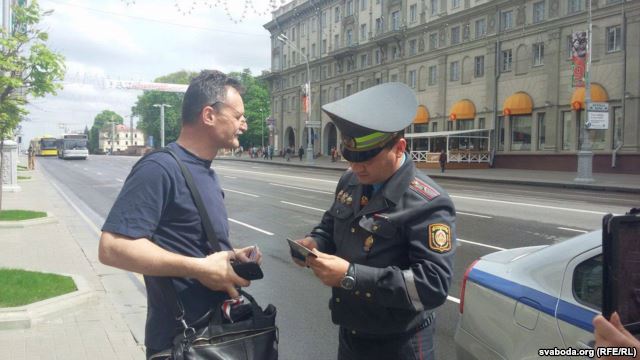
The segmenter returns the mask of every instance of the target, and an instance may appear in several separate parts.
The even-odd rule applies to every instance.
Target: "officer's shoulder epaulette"
[[[424,198],[429,201],[441,195],[440,192],[433,187],[417,177],[416,177],[411,181],[410,186],[411,190],[417,193]]]

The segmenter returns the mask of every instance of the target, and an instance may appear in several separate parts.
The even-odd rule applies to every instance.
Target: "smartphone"
[[[602,313],[608,320],[613,312],[617,312],[625,328],[637,338],[640,337],[640,209],[633,209],[625,215],[616,216],[609,214],[603,218],[603,256],[605,265],[603,271],[603,306]]]
[[[307,256],[317,257],[317,255],[310,249],[288,238],[286,239],[290,248],[291,254],[291,256],[301,261],[305,261]]]
[[[239,276],[247,280],[256,280],[263,279],[264,275],[259,264],[255,262],[245,262],[243,263],[235,262],[231,264],[235,273]]]

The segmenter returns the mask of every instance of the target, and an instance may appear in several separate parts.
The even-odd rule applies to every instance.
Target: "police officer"
[[[352,165],[340,179],[335,192],[335,201],[319,223],[306,238],[297,241],[313,250],[317,257],[307,256],[306,263],[325,285],[332,287],[330,306],[333,322],[340,326],[338,359],[434,359],[434,309],[445,302],[453,275],[453,259],[456,245],[454,205],[445,191],[415,167],[406,151],[407,143],[403,136],[404,130],[414,118],[418,104],[413,91],[404,84],[388,83],[370,88],[321,107],[342,133],[342,154]],[[294,259],[300,266],[305,264]]]

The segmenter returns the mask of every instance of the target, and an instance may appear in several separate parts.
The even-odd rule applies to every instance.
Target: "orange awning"
[[[503,115],[516,115],[531,114],[533,109],[533,102],[530,96],[525,92],[516,92],[510,96],[504,101],[503,106]]]
[[[475,119],[475,107],[473,103],[468,99],[464,99],[457,102],[453,105],[450,111],[449,119],[452,120]]]
[[[574,91],[570,102],[572,109],[577,110],[581,109],[585,109],[585,103],[584,105],[585,95],[585,87],[577,87]],[[608,95],[605,89],[600,85],[596,83],[591,83],[591,102],[608,102]]]
[[[417,112],[415,117],[413,121],[413,124],[425,124],[429,122],[429,114],[427,108],[423,105],[419,105],[417,109]]]

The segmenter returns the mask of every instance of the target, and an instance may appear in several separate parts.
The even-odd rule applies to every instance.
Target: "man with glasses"
[[[340,130],[342,137],[342,154],[351,166],[337,183],[334,203],[307,237],[297,242],[312,249],[315,255],[307,256],[306,263],[323,283],[333,289],[330,304],[333,322],[340,326],[338,356],[339,360],[362,359],[434,359],[434,310],[446,301],[453,274],[453,259],[456,245],[454,205],[446,192],[428,177],[416,169],[406,150],[407,143],[403,136],[404,130],[414,119],[418,106],[414,92],[404,84],[388,83],[370,88],[335,102],[324,105],[322,109]],[[301,266],[306,264],[294,259]]]
[[[171,310],[177,305],[167,303],[161,289],[161,277],[172,277],[173,285],[185,309],[187,323],[191,324],[215,305],[239,296],[236,287],[248,286],[249,282],[232,271],[231,260],[246,262],[253,247],[234,249],[229,240],[229,226],[221,188],[218,177],[210,165],[220,149],[239,147],[238,136],[247,130],[240,82],[218,71],[202,71],[190,84],[184,96],[182,108],[182,126],[179,138],[168,146],[187,167],[202,198],[215,232],[223,251],[214,253],[204,231],[201,218],[177,162],[169,153],[156,152],[142,158],[133,168],[111,210],[102,230],[99,248],[99,258],[102,263],[144,275],[147,290],[148,308],[145,337],[148,356],[171,347],[179,325]],[[260,262],[261,254],[257,253],[255,259]]]

